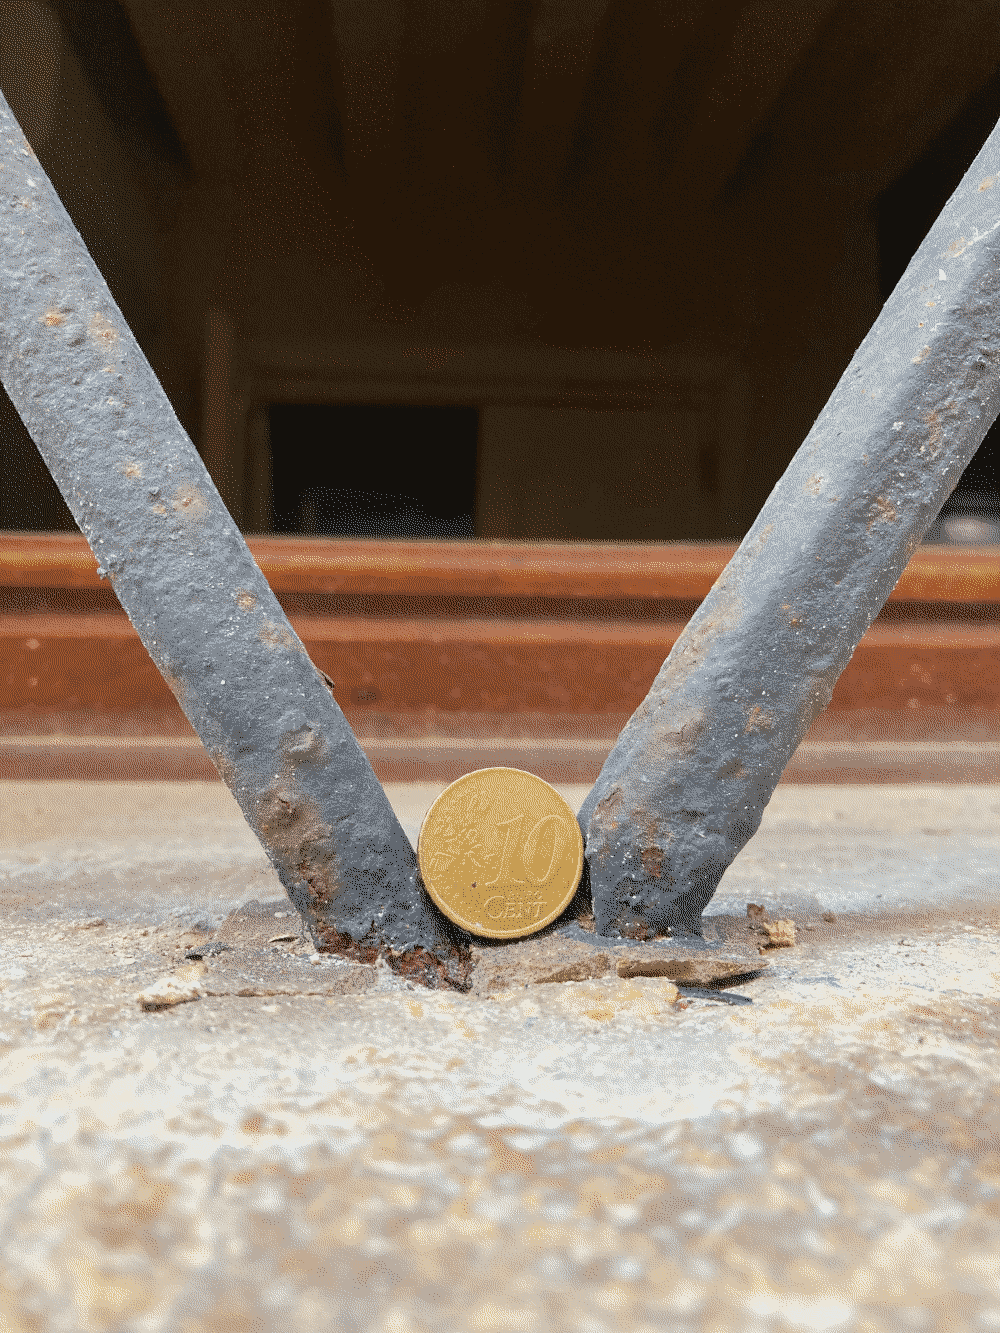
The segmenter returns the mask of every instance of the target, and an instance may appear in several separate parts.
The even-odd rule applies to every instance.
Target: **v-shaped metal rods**
[[[620,736],[581,812],[597,932],[644,939],[698,932],[700,917],[731,860],[752,835],[788,761],[1000,408],[1000,135],[995,129],[908,268],[744,542],[672,650],[647,697]],[[466,986],[470,964],[467,938],[439,914],[422,887],[413,850],[346,720],[268,586],[81,239],[5,101],[0,96],[0,376],[129,618],[234,795],[319,947],[364,960],[382,956],[399,971],[428,985]]]

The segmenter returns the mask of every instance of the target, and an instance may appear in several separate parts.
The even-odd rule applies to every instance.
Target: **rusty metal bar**
[[[1000,409],[1000,127],[990,137],[919,249],[749,533],[672,650],[645,700],[620,735],[579,815],[585,834],[597,930],[639,938],[699,931],[701,915],[733,858],[752,836],[783,770],[813,720],[828,704],[835,683]]]
[[[465,986],[469,963],[463,940],[430,902],[419,881],[415,854],[351,729],[267,584],[79,235],[5,101],[0,95],[0,377],[130,619],[260,840],[319,947],[363,959],[385,956],[395,969],[430,984]]]

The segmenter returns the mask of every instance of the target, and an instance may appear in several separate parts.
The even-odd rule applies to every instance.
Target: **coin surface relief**
[[[572,899],[582,875],[584,850],[582,834],[572,808],[548,783],[532,774],[508,767],[478,770],[454,781],[434,802],[423,821],[418,842],[418,860],[425,888],[444,915],[471,933],[495,939],[516,938],[532,934],[555,920]]]

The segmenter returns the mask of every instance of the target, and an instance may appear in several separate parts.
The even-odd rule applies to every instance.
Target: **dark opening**
[[[410,537],[465,538],[473,537],[478,425],[478,409],[465,406],[295,405],[277,404],[270,407],[274,531],[374,538]]]
[[[887,299],[918,247],[1000,117],[1000,70],[969,99],[964,108],[928,147],[919,159],[882,193],[876,204],[881,299]],[[991,427],[928,536],[928,540],[961,541],[1000,541],[1000,420]]]
[[[6,391],[0,386],[0,530],[76,530],[76,525],[51,475]]]

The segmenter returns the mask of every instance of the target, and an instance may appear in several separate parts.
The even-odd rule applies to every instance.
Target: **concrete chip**
[[[771,948],[790,947],[794,946],[796,942],[796,930],[795,923],[789,919],[780,919],[773,922],[763,922],[763,928],[768,938],[767,947]]]
[[[796,942],[796,927],[793,920],[785,918],[774,921],[768,920],[765,906],[747,902],[747,916],[751,929],[767,936],[765,948],[793,947]]]
[[[730,937],[721,944],[698,940],[666,940],[646,943],[597,937],[573,926],[553,932],[497,944],[477,943],[471,948],[474,962],[472,992],[489,994],[526,985],[594,981],[613,975],[626,980],[638,977],[662,978],[682,984],[710,985],[726,978],[755,972],[768,967],[753,944]]]
[[[165,975],[138,993],[136,999],[142,1009],[148,1011],[156,1011],[201,998],[203,992],[200,984],[208,969],[204,963],[194,962],[178,968],[174,973]]]
[[[357,994],[373,989],[378,978],[375,967],[314,952],[304,937],[298,914],[285,898],[263,901],[253,899],[227,915],[212,940],[199,947],[199,954],[211,963],[204,993],[211,996],[268,997],[283,995],[338,995]]]

